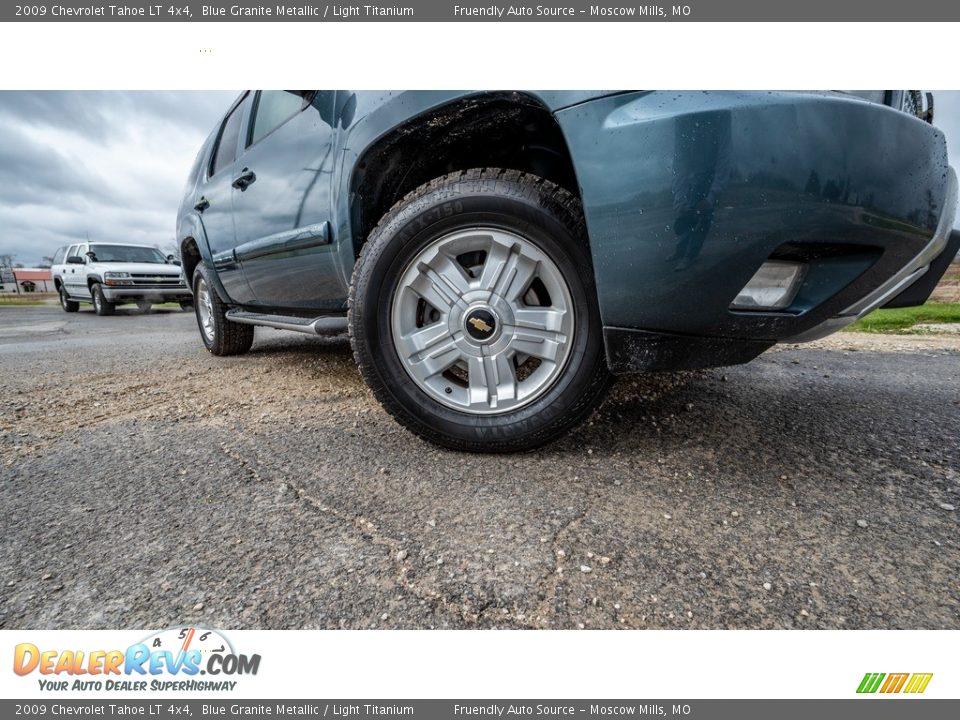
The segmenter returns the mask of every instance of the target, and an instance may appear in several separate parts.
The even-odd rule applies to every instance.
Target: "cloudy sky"
[[[14,261],[32,267],[61,246],[88,236],[96,240],[136,242],[167,247],[173,243],[175,217],[185,179],[200,145],[238,92],[0,92],[0,254],[15,254]],[[937,97],[937,122],[946,132],[954,166],[960,165],[960,92],[939,92]]]
[[[0,254],[15,254],[14,261],[31,267],[63,245],[85,238],[167,245],[173,244],[175,218],[185,180],[199,147],[238,93],[220,92],[0,92]]]

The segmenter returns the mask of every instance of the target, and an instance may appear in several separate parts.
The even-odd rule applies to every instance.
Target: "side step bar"
[[[347,318],[343,316],[326,316],[314,318],[304,318],[293,316],[257,313],[235,309],[226,311],[226,319],[236,323],[270,327],[278,329],[289,330],[308,334],[328,336],[341,334],[347,330]]]

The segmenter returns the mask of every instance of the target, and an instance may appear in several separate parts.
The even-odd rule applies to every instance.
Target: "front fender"
[[[181,216],[178,221],[178,236],[180,240],[181,258],[183,254],[183,244],[192,239],[195,243],[200,254],[202,262],[212,269],[214,268],[212,256],[206,236],[201,216],[195,210]],[[215,270],[211,273],[214,286],[220,298],[230,298],[221,282]],[[192,293],[192,277],[187,279],[182,271],[185,282]]]
[[[334,176],[334,217],[331,225],[338,255],[338,263],[344,287],[348,287],[355,259],[351,192],[360,160],[378,141],[429,114],[460,102],[464,102],[464,112],[469,112],[470,103],[492,98],[514,97],[540,105],[548,112],[555,113],[565,108],[574,108],[583,103],[616,94],[621,91],[452,91],[360,92],[336,91],[334,126],[338,129],[336,153],[340,160]]]

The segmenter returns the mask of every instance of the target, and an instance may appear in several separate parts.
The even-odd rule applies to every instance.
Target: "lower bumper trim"
[[[801,333],[785,339],[780,342],[794,343],[807,342],[819,339],[839,330],[874,310],[889,303],[893,307],[908,305],[906,301],[897,304],[896,300],[902,296],[907,300],[912,296],[911,288],[918,287],[917,298],[925,277],[930,289],[919,302],[924,302],[952,258],[948,257],[944,260],[943,256],[952,246],[955,250],[953,226],[958,204],[958,180],[953,168],[948,169],[946,201],[936,229],[930,241],[922,251],[886,282],[871,293],[837,315]]]
[[[861,317],[892,299],[921,277],[929,269],[930,263],[942,253],[949,241],[955,216],[958,196],[958,183],[955,171],[950,167],[947,180],[946,204],[941,213],[938,224],[933,236],[927,246],[909,263],[898,273],[869,295],[845,310],[840,315]]]
[[[774,341],[687,336],[617,327],[604,327],[603,331],[608,367],[615,375],[650,371],[673,370],[686,370],[742,364],[750,361],[772,346]]]
[[[186,287],[157,289],[139,288],[134,286],[118,287],[102,286],[101,287],[104,297],[111,302],[131,302],[139,300],[145,300],[153,303],[172,302],[178,302],[192,299],[192,295]]]

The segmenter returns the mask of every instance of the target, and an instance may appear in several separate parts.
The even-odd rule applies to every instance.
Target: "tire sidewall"
[[[208,351],[213,352],[218,337],[222,330],[218,317],[216,312],[211,312],[214,338],[208,340],[207,336],[203,329],[202,320],[200,316],[200,304],[197,291],[201,280],[206,284],[207,292],[211,293],[215,292],[209,278],[205,267],[201,264],[197,268],[194,274],[193,286],[194,298],[194,313],[201,339],[205,347]],[[212,295],[210,299],[212,306],[216,299]]]

